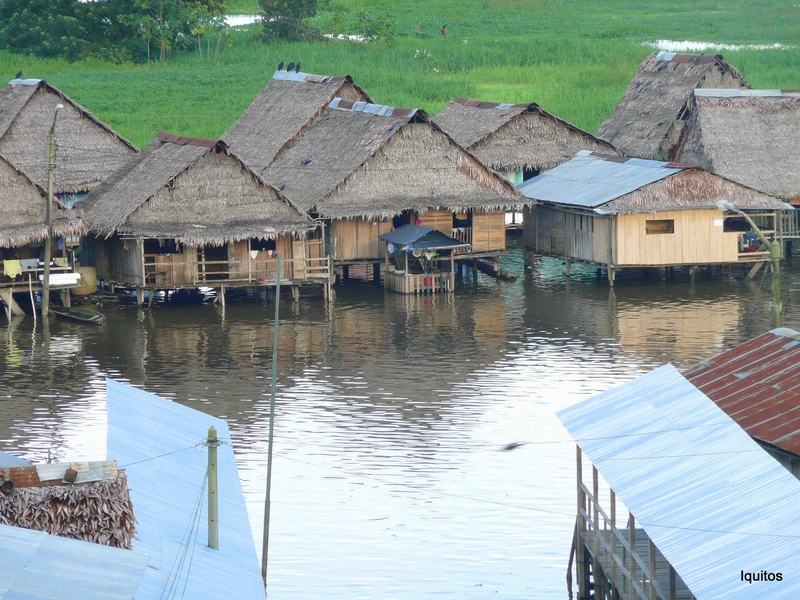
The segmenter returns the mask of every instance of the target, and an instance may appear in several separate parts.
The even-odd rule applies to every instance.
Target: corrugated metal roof
[[[18,467],[22,467],[31,466],[31,463],[28,461],[13,455],[2,452],[0,452],[0,468]]]
[[[362,112],[366,114],[373,114],[379,116],[394,117],[411,117],[419,110],[415,108],[400,108],[359,101],[348,100],[336,97],[330,103],[330,108],[340,110],[352,112]]]
[[[649,184],[681,171],[684,167],[661,161],[603,155],[584,150],[579,152],[570,160],[519,185],[518,188],[526,197],[542,201],[586,208],[596,208]]]
[[[133,548],[150,554],[148,568],[136,593],[136,600],[158,600],[174,579],[170,572],[183,546],[182,542],[192,517],[195,503],[200,494],[207,468],[207,451],[203,445],[197,452],[194,446],[206,439],[209,426],[215,426],[220,440],[230,440],[227,424],[222,420],[111,380],[106,380],[108,421],[108,454],[126,471],[138,526]],[[207,548],[207,492],[203,492],[203,504],[196,538],[188,550],[179,584],[183,589],[187,567],[189,572],[185,598],[256,600],[265,600],[265,594],[233,450],[229,443],[218,447],[219,551]]]
[[[683,375],[740,425],[751,436],[800,456],[800,334],[792,329],[780,328],[763,334],[717,356],[703,361],[685,371]]]
[[[771,457],[734,422],[723,411],[677,372],[670,364],[648,374],[559,412],[558,417],[667,560],[671,563],[698,600],[715,599],[737,600],[762,598],[794,600],[800,596],[800,578],[797,573],[797,561],[800,554],[800,515],[797,510],[800,482]],[[749,583],[740,580],[740,571],[757,572],[782,572],[783,581]]]
[[[800,91],[796,90],[766,89],[724,89],[702,88],[698,88],[693,91],[696,97],[723,97],[727,98],[744,97],[796,97],[800,96]]]
[[[8,600],[132,600],[147,565],[148,555],[142,552],[126,550],[51,535],[37,531],[0,525],[0,599]]]

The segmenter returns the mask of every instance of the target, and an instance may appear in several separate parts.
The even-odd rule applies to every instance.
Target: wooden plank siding
[[[418,215],[419,220],[421,225],[430,227],[443,233],[448,236],[452,236],[453,226],[454,221],[453,217],[453,213],[445,209],[431,209]]]
[[[392,230],[392,221],[368,220],[361,218],[353,219],[337,219],[330,224],[332,256],[335,260],[343,261],[362,260],[374,260],[383,259],[385,254],[385,244],[377,237]]]
[[[505,223],[505,211],[494,211],[487,213],[472,213],[472,252],[484,252],[498,250],[504,250],[506,246],[505,241],[506,232]],[[451,231],[448,235],[453,235]]]

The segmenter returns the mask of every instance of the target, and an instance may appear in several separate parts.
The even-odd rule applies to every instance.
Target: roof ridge
[[[457,97],[451,102],[454,102],[465,106],[484,109],[489,109],[508,110],[512,108],[527,108],[533,106],[537,106],[539,105],[533,102],[529,103],[515,103],[517,104],[488,102],[470,98],[462,97]]]
[[[224,145],[224,141],[218,139],[216,140],[194,137],[184,136],[180,136],[161,130],[157,135],[158,140],[164,143],[173,143],[179,145],[188,145],[212,148],[216,147],[220,143]]]
[[[359,101],[348,100],[336,97],[328,104],[331,109],[353,112],[360,112],[377,116],[393,117],[405,117],[409,118],[415,115],[419,109],[415,108],[402,108],[370,103]]]

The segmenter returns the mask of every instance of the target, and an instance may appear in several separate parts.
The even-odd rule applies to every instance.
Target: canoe
[[[58,308],[50,308],[50,312],[60,317],[81,322],[92,323],[103,325],[106,323],[106,319],[104,315],[96,311],[80,308],[72,308],[60,307]]]

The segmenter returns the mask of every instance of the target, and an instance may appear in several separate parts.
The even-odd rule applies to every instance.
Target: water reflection
[[[763,308],[769,283],[740,281],[726,274],[702,277],[693,285],[679,273],[670,282],[655,274],[646,280],[623,276],[612,291],[593,269],[577,266],[566,282],[561,261],[545,259],[516,283],[500,283],[482,276],[477,283],[461,281],[453,297],[409,297],[387,294],[369,284],[338,289],[330,311],[316,299],[282,302],[270,573],[270,595],[275,598],[512,597],[565,597],[564,574],[574,516],[574,446],[553,414],[559,409],[671,360],[681,368],[768,329],[770,316]],[[255,535],[260,535],[266,460],[273,305],[254,298],[230,302],[224,310],[209,304],[175,304],[142,311],[132,307],[104,307],[109,325],[101,328],[52,320],[46,329],[29,318],[9,324],[0,338],[0,450],[20,451],[28,458],[103,458],[105,428],[103,376],[115,377],[229,420]],[[786,325],[797,327],[795,305],[797,270],[789,264],[785,286]],[[503,267],[523,273],[521,252],[514,249]],[[510,453],[497,450],[512,440],[532,442]]]

